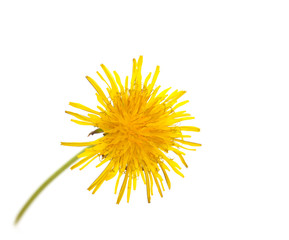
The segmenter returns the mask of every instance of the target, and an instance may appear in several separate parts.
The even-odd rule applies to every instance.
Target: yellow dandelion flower
[[[150,203],[154,183],[161,197],[163,196],[164,186],[163,181],[165,180],[170,190],[171,184],[167,172],[171,169],[182,177],[181,168],[175,160],[168,157],[167,153],[172,152],[187,168],[187,164],[184,159],[182,149],[191,150],[188,146],[196,147],[202,145],[197,143],[183,140],[190,137],[186,132],[200,132],[199,128],[191,126],[180,126],[180,122],[194,118],[185,111],[177,110],[189,101],[178,102],[179,98],[186,92],[176,90],[169,94],[170,87],[160,92],[160,86],[155,86],[159,71],[158,65],[152,78],[150,72],[143,82],[141,71],[143,59],[141,55],[137,63],[134,58],[131,82],[126,77],[124,86],[117,72],[111,73],[105,66],[101,65],[108,81],[97,71],[98,76],[106,83],[108,95],[104,93],[100,86],[90,77],[86,77],[96,91],[96,96],[99,103],[96,110],[89,108],[78,103],[69,103],[74,107],[88,112],[86,116],[77,113],[65,111],[75,117],[72,121],[81,125],[90,125],[97,128],[88,135],[99,133],[104,134],[99,139],[88,142],[63,142],[62,145],[71,146],[88,146],[64,164],[45,181],[37,189],[26,202],[15,218],[16,225],[32,203],[49,184],[65,170],[73,164],[72,169],[79,167],[82,169],[99,157],[101,161],[96,167],[106,164],[105,168],[88,189],[94,194],[104,182],[113,178],[118,174],[115,187],[116,194],[120,179],[124,174],[124,179],[120,188],[116,204],[119,204],[127,188],[127,202],[129,202],[131,189],[136,189],[137,180],[140,175],[147,189],[147,199]]]
[[[116,194],[121,176],[125,176],[118,194],[117,205],[121,200],[127,188],[127,202],[129,202],[131,189],[136,189],[137,180],[140,175],[147,189],[147,199],[150,203],[154,183],[161,197],[164,190],[163,179],[170,189],[171,185],[167,172],[171,169],[177,174],[184,177],[180,170],[181,168],[175,160],[168,157],[167,153],[171,152],[187,167],[184,157],[185,153],[180,149],[193,150],[187,146],[197,147],[201,144],[183,140],[192,136],[182,132],[200,132],[199,128],[191,126],[180,126],[180,122],[195,118],[185,111],[179,111],[179,108],[189,101],[178,102],[179,98],[183,96],[186,92],[176,90],[169,94],[170,87],[160,92],[160,86],[155,86],[160,70],[158,65],[152,77],[150,72],[143,82],[141,71],[143,59],[141,55],[138,60],[133,59],[132,76],[130,80],[126,77],[124,86],[117,72],[113,71],[113,75],[103,64],[101,66],[108,80],[97,71],[99,78],[106,83],[108,95],[106,95],[100,86],[90,77],[86,77],[96,91],[96,95],[99,105],[96,110],[89,108],[78,103],[69,103],[74,107],[86,111],[87,115],[81,115],[77,113],[65,111],[76,118],[71,121],[81,125],[90,125],[98,128],[89,134],[104,133],[101,137],[96,140],[88,142],[61,142],[64,146],[89,146],[78,156],[79,160],[71,169],[79,167],[84,168],[96,159],[100,158],[101,162],[96,167],[106,164],[105,168],[102,172],[88,188],[94,194],[104,182],[113,178],[118,174],[115,187]]]

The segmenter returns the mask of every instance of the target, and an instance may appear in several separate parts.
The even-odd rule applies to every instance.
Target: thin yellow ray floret
[[[125,177],[123,181],[123,183],[120,190],[117,201],[116,203],[119,204],[121,200],[125,190],[127,182],[128,176],[128,170],[125,175]]]
[[[127,202],[129,202],[131,191],[132,181],[132,177],[130,173],[129,176],[127,191]]]
[[[179,127],[181,131],[190,131],[199,132],[200,130],[201,129],[196,127],[190,126],[182,126],[180,127]]]
[[[89,142],[61,142],[61,145],[68,146],[74,146],[78,147],[91,146],[95,145],[95,142],[97,141],[93,141]]]
[[[133,89],[134,89],[135,84],[136,72],[137,64],[136,59],[133,59],[133,66],[132,73],[131,84],[130,88]]]
[[[86,157],[82,159],[71,167],[70,169],[72,170],[78,167],[89,160],[89,162],[93,161],[95,158],[99,156],[100,155],[93,156],[96,154],[94,153],[91,154]]]
[[[184,105],[190,101],[188,100],[184,101],[183,101],[177,104],[173,107],[173,110],[175,110],[180,107]]]
[[[119,85],[121,92],[124,92],[124,88],[122,84],[119,76],[117,72],[116,71],[112,72],[114,73],[118,86]]]
[[[144,87],[147,87],[147,84],[150,78],[152,73],[150,72],[145,79],[144,83]]]
[[[148,92],[150,93],[152,90],[156,82],[158,75],[160,71],[160,67],[158,66],[157,65],[151,84],[148,86]]]
[[[201,144],[187,141],[176,139],[174,140],[177,141],[186,145],[193,146],[201,146]]]
[[[106,83],[109,89],[111,89],[111,87],[100,73],[98,71],[96,72],[101,79],[102,80]]]
[[[92,122],[91,119],[85,116],[78,114],[68,111],[65,111],[65,113],[69,114],[83,121]]]
[[[137,180],[136,175],[133,175],[133,190],[136,190],[137,182]]]
[[[155,174],[152,172],[153,177],[157,187],[159,193],[162,198],[163,196],[159,183],[157,178]]]
[[[87,125],[96,126],[96,124],[91,122],[86,122],[73,119],[71,119],[71,121],[80,125]]]
[[[100,113],[96,111],[81,104],[77,103],[70,102],[69,105],[70,105],[76,108],[89,112],[96,114],[98,114]]]
[[[167,184],[169,189],[171,188],[171,184],[168,176],[166,172],[166,169],[168,169],[165,164],[158,160],[157,161],[163,173]]]
[[[108,104],[108,100],[101,88],[99,86],[91,77],[87,76],[86,77],[87,79],[95,89],[96,90],[98,94],[105,103]]]
[[[145,177],[146,184],[147,194],[147,198],[149,204],[151,200],[150,189],[150,185],[148,173],[146,169],[144,169]]]
[[[104,64],[101,64],[101,66],[103,70],[108,78],[110,82],[112,90],[115,92],[118,92],[118,88],[112,75],[109,70],[108,70]]]
[[[114,191],[115,195],[117,192],[117,190],[120,178],[122,175],[122,174],[120,171],[115,185],[115,193]]]

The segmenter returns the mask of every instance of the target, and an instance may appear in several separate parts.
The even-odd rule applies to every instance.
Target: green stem
[[[84,152],[85,149],[84,149],[78,153],[62,166],[55,172],[41,185],[40,186],[27,201],[18,214],[14,222],[15,226],[17,224],[31,204],[44,189],[57,177],[65,170],[75,162],[79,159],[78,158],[77,156],[83,152]]]

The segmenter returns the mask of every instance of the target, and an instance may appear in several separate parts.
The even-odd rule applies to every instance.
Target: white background
[[[27,1],[1,1],[0,8],[1,35],[0,40],[1,156],[0,239],[289,239],[289,212],[288,115],[289,13],[288,1],[123,1]],[[197,118],[190,123],[201,128],[201,132],[193,134],[192,140],[204,144],[195,152],[187,152],[188,169],[183,168],[184,180],[171,172],[172,190],[165,190],[163,199],[155,192],[151,204],[147,204],[144,184],[140,182],[128,205],[124,198],[119,206],[115,204],[117,197],[113,194],[115,179],[104,184],[94,196],[86,189],[101,171],[94,164],[82,171],[76,170],[65,172],[43,192],[27,212],[17,227],[13,226],[14,218],[20,208],[37,187],[52,173],[80,149],[60,146],[60,141],[86,141],[91,127],[75,125],[63,111],[73,109],[68,106],[69,101],[78,102],[93,108],[97,105],[94,90],[86,80],[86,74],[96,79],[96,72],[104,62],[110,70],[117,70],[122,78],[131,74],[132,58],[144,55],[143,74],[154,70],[156,65],[162,67],[157,84],[188,91],[183,100],[191,100],[184,108]]]

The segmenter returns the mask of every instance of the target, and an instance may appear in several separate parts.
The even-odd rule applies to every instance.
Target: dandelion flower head
[[[160,69],[158,65],[152,77],[150,72],[143,81],[141,71],[143,59],[141,55],[138,60],[133,59],[133,67],[131,80],[127,76],[123,84],[117,72],[113,71],[113,75],[102,63],[101,67],[105,73],[106,78],[97,72],[98,76],[107,86],[107,95],[95,80],[87,76],[87,79],[96,91],[96,95],[99,105],[96,109],[92,109],[78,103],[69,103],[74,107],[86,111],[87,115],[81,115],[77,113],[65,111],[76,118],[71,121],[81,125],[90,125],[97,128],[91,134],[99,133],[101,137],[96,140],[88,142],[63,142],[62,145],[71,146],[87,147],[84,152],[79,155],[79,161],[70,168],[84,168],[96,159],[100,159],[100,163],[96,167],[106,164],[104,169],[88,189],[94,194],[104,182],[116,177],[115,192],[117,194],[120,178],[122,183],[119,189],[117,205],[121,200],[127,188],[127,202],[129,202],[131,189],[136,189],[137,180],[141,178],[146,186],[147,199],[150,203],[154,185],[162,198],[164,187],[163,180],[170,190],[171,184],[168,175],[168,171],[172,170],[177,174],[184,177],[180,170],[181,168],[177,162],[181,162],[186,167],[188,166],[184,159],[183,149],[190,150],[196,150],[189,147],[196,147],[202,145],[184,139],[191,137],[188,132],[200,132],[199,128],[191,126],[180,126],[180,122],[195,118],[185,111],[179,111],[179,107],[183,106],[189,100],[177,102],[186,92],[176,90],[169,93],[170,88],[160,91],[160,86],[156,86],[156,82]],[[175,158],[168,157],[168,152],[172,152]]]

